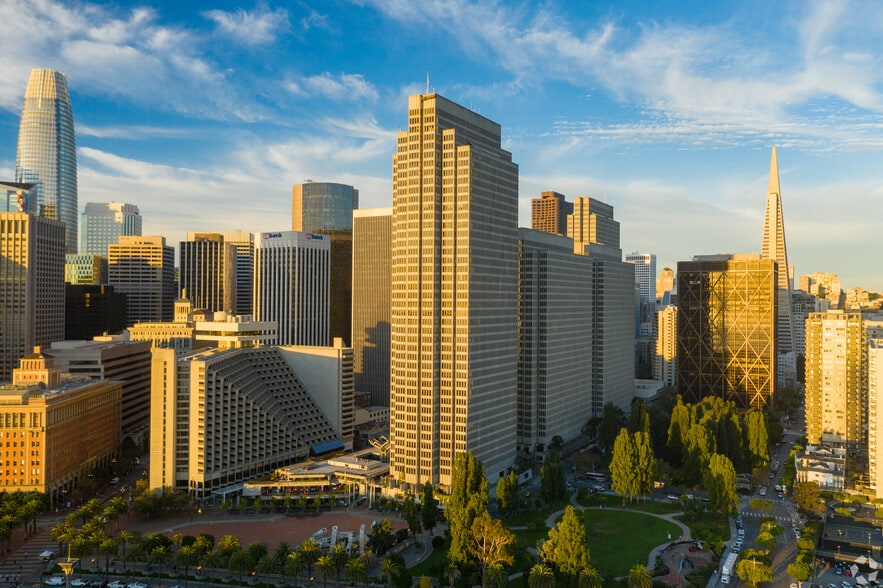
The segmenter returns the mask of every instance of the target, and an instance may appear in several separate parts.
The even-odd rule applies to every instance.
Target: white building
[[[121,202],[99,203],[90,203],[85,204],[85,210],[81,217],[81,224],[79,253],[96,255],[107,256],[109,245],[117,242],[120,236],[140,236],[142,232],[142,218],[136,205]]]
[[[329,342],[330,280],[330,236],[290,231],[255,233],[255,274],[253,294],[254,318],[258,321],[276,321],[279,335],[274,345],[301,345],[326,346]]]

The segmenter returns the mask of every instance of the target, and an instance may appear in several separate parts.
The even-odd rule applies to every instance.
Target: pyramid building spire
[[[772,151],[761,253],[762,258],[775,260],[778,265],[777,298],[778,306],[777,310],[778,318],[777,347],[780,354],[793,352],[794,348],[794,334],[791,307],[791,290],[790,269],[787,254],[783,218],[781,197],[776,148],[772,147]]]

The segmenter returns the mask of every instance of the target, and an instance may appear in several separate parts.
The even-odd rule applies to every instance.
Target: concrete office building
[[[393,163],[392,298],[391,325],[391,478],[408,483],[450,486],[454,457],[470,450],[484,466],[491,485],[514,464],[516,451],[517,367],[518,169],[502,146],[500,125],[436,94],[410,96],[407,130],[399,133]]]
[[[543,191],[539,198],[532,199],[531,204],[531,229],[562,236],[567,234],[567,216],[573,213],[573,203],[566,201],[565,196],[553,191]]]
[[[172,320],[176,290],[174,260],[174,248],[166,245],[164,236],[121,236],[118,243],[110,244],[108,248],[108,283],[114,287],[116,292],[127,295],[127,325],[132,325],[138,322],[157,322]]]
[[[12,182],[0,182],[0,212],[28,212],[28,202],[33,199],[37,198],[36,184],[32,183]]]
[[[333,344],[327,347],[309,346],[286,346],[278,348],[282,355],[336,431],[345,449],[353,450],[354,404],[353,348],[344,346],[342,338],[334,338]]]
[[[695,256],[693,261],[678,262],[677,273],[678,305],[677,332],[677,389],[686,402],[697,403],[707,396],[716,396],[728,401],[733,400],[740,409],[773,407],[777,372],[776,334],[777,266],[776,261],[751,254]]]
[[[302,345],[325,346],[329,343],[330,267],[330,237],[322,235],[290,231],[255,233],[255,274],[253,296],[255,310],[254,317],[256,321],[276,321],[279,336],[273,345]]]
[[[86,203],[84,212],[81,216],[81,239],[79,249],[79,253],[104,256],[108,256],[108,248],[110,244],[117,243],[121,236],[140,236],[142,232],[142,218],[136,205],[121,202],[95,203]]]
[[[21,357],[27,354],[36,346],[48,346],[51,342],[63,339],[65,320],[64,267],[64,226],[61,222],[22,212],[2,212],[0,216],[0,382],[8,382]]]
[[[186,241],[180,242],[180,260],[179,283],[182,297],[186,296],[195,309],[202,309],[212,312],[219,311],[232,312],[237,305],[236,301],[237,285],[236,279],[237,257],[236,249],[232,244],[226,243],[221,233],[204,233],[188,232]]]
[[[196,500],[211,498],[213,493],[330,449],[342,447],[337,433],[278,349],[272,347],[209,350],[183,357],[172,349],[153,349],[152,365],[150,448],[151,454],[149,478],[150,487],[157,490],[166,486],[191,492]]]
[[[83,254],[67,254],[65,257],[65,275],[64,279],[67,284],[84,285],[107,284],[108,278],[108,262],[107,257],[103,255]]]
[[[641,300],[649,302],[654,302],[656,298],[656,254],[648,253],[633,252],[625,256],[625,262],[635,265],[635,283],[637,286],[640,294]]]
[[[810,313],[806,323],[805,411],[807,444],[841,445],[853,452],[866,446],[865,427],[867,420],[867,397],[863,379],[866,362],[867,340],[861,313],[837,310],[824,313]]]
[[[574,213],[568,217],[568,236],[573,240],[575,253],[591,257],[593,269],[592,290],[592,412],[593,416],[601,416],[605,403],[612,403],[628,412],[634,393],[635,361],[635,288],[634,265],[623,261],[619,241],[620,227],[614,216],[613,206],[588,197],[576,197],[574,203]]]
[[[131,437],[138,445],[147,439],[146,435],[149,424],[150,392],[150,371],[151,367],[150,344],[146,342],[124,341],[120,335],[113,337],[102,337],[101,340],[81,341],[69,340],[54,342],[50,348],[42,350],[44,355],[53,358],[56,366],[64,372],[77,376],[85,376],[95,380],[111,380],[121,383],[121,430],[123,437]]]
[[[252,302],[254,269],[254,237],[252,233],[239,231],[221,233],[225,243],[232,245],[236,252],[235,281],[236,289],[234,313],[238,315],[252,315],[254,311]]]
[[[390,345],[392,208],[353,210],[353,216],[352,343],[354,355],[355,389],[359,392],[368,392],[371,396],[371,404],[389,407],[390,403]]]
[[[573,254],[571,239],[540,231],[521,228],[519,232],[520,261],[518,295],[519,326],[518,341],[518,382],[517,439],[520,451],[544,451],[556,434],[568,441],[581,434],[581,430],[592,415],[592,292],[593,264],[590,257]]]
[[[20,360],[13,372],[11,384],[0,385],[0,421],[4,424],[0,432],[0,442],[5,446],[0,452],[6,467],[0,468],[0,489],[6,491],[41,492],[49,497],[50,505],[59,505],[65,493],[75,488],[82,479],[97,467],[110,465],[120,445],[121,383],[105,380],[98,381],[62,373],[53,363],[53,359],[42,354],[38,347]]]
[[[250,315],[231,315],[221,312],[214,312],[212,317],[207,317],[203,320],[194,319],[194,341],[200,345],[209,345],[222,350],[234,348],[253,347],[268,345],[277,338],[277,330],[276,323],[272,321],[254,321]]]
[[[65,253],[77,253],[78,239],[78,210],[76,146],[74,124],[69,92],[65,76],[59,72],[43,69],[33,69],[25,91],[21,115],[16,156],[15,182],[36,184],[36,198],[28,199],[26,212],[61,221],[65,228]]]
[[[330,259],[330,287],[329,338],[341,337],[347,345],[352,344],[352,271],[353,249],[353,212],[358,209],[359,191],[349,185],[326,182],[307,181],[306,183],[292,186],[292,231],[327,235],[331,238]]]
[[[656,351],[653,364],[653,379],[662,382],[667,386],[673,387],[677,386],[677,324],[678,310],[677,306],[671,305],[660,310],[656,313],[657,323]]]
[[[90,340],[99,335],[120,333],[126,328],[127,297],[123,294],[117,294],[112,286],[97,284],[65,284],[65,311],[64,340]]]

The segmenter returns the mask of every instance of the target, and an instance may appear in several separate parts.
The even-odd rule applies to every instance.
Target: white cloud
[[[375,87],[360,74],[343,74],[335,75],[329,72],[324,72],[317,75],[304,77],[297,79],[290,79],[285,86],[291,93],[298,96],[309,97],[319,96],[337,101],[366,99],[370,101],[377,101],[378,93]]]
[[[265,4],[261,4],[251,11],[239,9],[229,13],[218,9],[207,11],[202,13],[204,17],[214,22],[221,33],[228,35],[246,45],[264,45],[274,42],[278,34],[287,31],[290,26],[288,11],[281,7],[271,11]]]

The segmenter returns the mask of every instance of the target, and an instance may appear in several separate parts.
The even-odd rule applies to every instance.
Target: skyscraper
[[[613,206],[590,197],[576,197],[573,206],[574,212],[567,217],[567,235],[574,240],[574,251],[578,254],[584,254],[586,244],[607,245],[616,248],[620,248],[620,227],[618,221],[614,220],[614,213]]]
[[[276,321],[278,328],[278,339],[272,343],[278,345],[301,345],[326,346],[329,342],[329,286],[330,240],[329,236],[291,231],[256,233],[255,238],[254,318],[258,321]]]
[[[179,283],[182,294],[186,292],[186,296],[191,302],[194,309],[233,312],[236,307],[236,276],[237,255],[234,246],[225,242],[223,235],[216,233],[200,233],[188,232],[187,241],[180,242],[180,262]]]
[[[0,382],[9,382],[14,369],[18,367],[20,358],[31,352],[35,346],[45,346],[64,338],[65,316],[64,255],[64,227],[61,222],[22,212],[2,212],[0,216],[0,305]]]
[[[74,124],[70,98],[65,76],[55,70],[35,69],[31,72],[25,93],[21,116],[16,159],[16,182],[36,183],[36,202],[28,202],[27,212],[59,220],[65,225],[65,253],[77,253],[78,237],[77,166]]]
[[[254,311],[252,302],[254,267],[254,238],[252,233],[241,231],[221,233],[225,243],[233,246],[236,254],[235,277],[236,290],[234,311],[238,315],[253,315]]]
[[[696,256],[693,261],[677,262],[678,309],[677,316],[677,388],[687,402],[698,402],[708,395],[736,402],[737,407],[762,409],[773,404],[776,385],[777,356],[776,351],[776,261],[769,259],[760,259],[757,254]]]
[[[80,253],[106,256],[110,243],[117,243],[120,236],[140,236],[142,232],[142,219],[137,206],[121,202],[95,203],[89,203],[85,204],[85,210],[81,217],[82,223],[81,232]]]
[[[634,252],[625,256],[626,262],[635,265],[635,282],[639,289],[640,295],[642,300],[648,302],[654,302],[656,297],[655,295],[656,269],[656,255],[651,253],[646,253]]]
[[[174,277],[174,248],[166,245],[164,236],[121,236],[118,243],[108,245],[108,283],[114,287],[116,292],[127,294],[127,325],[131,326],[137,322],[159,322],[172,320],[177,289]]]
[[[353,260],[352,333],[353,341],[355,389],[359,392],[370,392],[372,405],[386,406],[390,404],[390,337],[392,208],[375,209],[362,209],[353,211]]]
[[[330,262],[330,297],[329,334],[331,338],[341,337],[347,345],[352,343],[351,323],[352,301],[353,211],[358,209],[359,191],[351,186],[337,183],[309,181],[303,184],[294,185],[292,192],[292,231],[329,235],[331,239]]]
[[[566,235],[567,227],[567,216],[573,213],[573,203],[565,201],[565,195],[552,191],[543,191],[539,198],[532,199],[531,204],[532,208],[531,229],[559,235]]]
[[[772,147],[772,151],[761,253],[762,259],[772,259],[778,263],[777,294],[777,348],[779,355],[794,352],[794,329],[791,308],[791,284],[785,238],[780,185],[778,172],[776,148]]]
[[[518,219],[518,169],[502,146],[500,125],[436,94],[410,96],[407,131],[399,133],[393,164],[392,310],[391,339],[391,477],[413,484],[431,483],[450,486],[455,455],[471,450],[484,465],[491,484],[515,462],[516,444]]]

